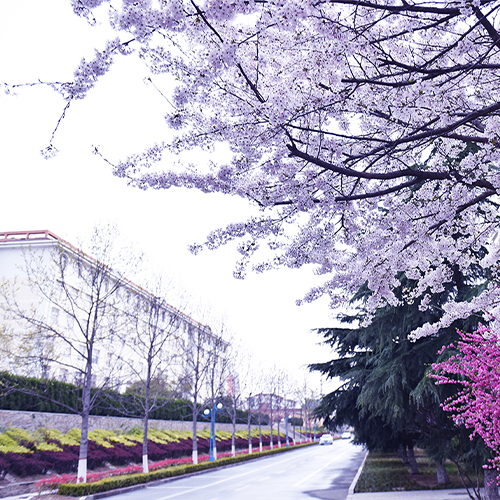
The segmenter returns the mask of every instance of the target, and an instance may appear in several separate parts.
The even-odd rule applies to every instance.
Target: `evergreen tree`
[[[410,333],[427,322],[433,323],[439,320],[443,313],[443,307],[450,300],[470,300],[479,290],[484,279],[476,268],[471,268],[465,277],[455,265],[452,281],[443,284],[442,289],[438,292],[428,294],[426,299],[419,302],[406,300],[402,290],[411,289],[413,283],[404,276],[399,277],[401,285],[396,291],[400,304],[377,309],[368,325],[364,326],[367,316],[363,306],[372,294],[366,285],[360,289],[351,302],[356,308],[356,314],[342,315],[339,320],[350,327],[325,328],[318,331],[338,354],[338,358],[325,363],[314,364],[309,367],[326,375],[330,378],[339,378],[342,384],[338,389],[325,396],[317,412],[330,427],[348,425],[354,428],[356,442],[365,444],[370,450],[408,450],[412,473],[418,473],[418,467],[412,453],[414,444],[424,447],[437,464],[439,473],[438,478],[441,483],[447,482],[443,463],[453,452],[450,444],[460,431],[442,410],[440,404],[446,397],[443,387],[438,387],[426,376],[430,365],[438,359],[439,348],[457,339],[456,328],[469,329],[474,327],[479,319],[474,317],[459,321],[431,336],[413,340]]]

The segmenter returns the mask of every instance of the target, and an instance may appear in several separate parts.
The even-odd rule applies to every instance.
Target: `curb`
[[[353,500],[355,487],[364,467],[368,455],[368,451],[366,451],[362,462],[349,488],[348,493],[346,500]]]

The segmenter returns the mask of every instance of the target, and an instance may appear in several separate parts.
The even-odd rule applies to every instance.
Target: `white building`
[[[149,367],[154,378],[165,382],[175,388],[182,372],[186,370],[185,354],[201,337],[206,355],[221,341],[212,334],[211,330],[165,302],[161,297],[148,292],[130,281],[116,270],[106,245],[100,247],[97,256],[89,256],[47,230],[0,233],[0,328],[4,329],[0,360],[0,369],[21,375],[58,379],[79,385],[91,369],[92,385],[122,390],[132,382],[144,381]]]

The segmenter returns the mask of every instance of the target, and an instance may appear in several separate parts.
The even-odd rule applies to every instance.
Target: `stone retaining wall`
[[[65,433],[72,428],[81,428],[81,417],[76,415],[66,414],[20,411],[0,410],[0,432],[9,427],[17,427],[31,431],[41,428],[53,428]],[[137,418],[114,417],[98,416],[89,416],[89,431],[97,429],[128,431],[134,427],[142,427],[142,420]],[[192,421],[180,421],[150,420],[149,423],[150,428],[173,430],[183,430],[192,431]],[[205,419],[199,416],[198,426],[198,430],[209,429],[209,422]],[[216,430],[232,431],[232,424],[216,423]],[[247,430],[247,425],[243,424],[237,424],[237,430]],[[269,430],[269,426],[262,426],[263,429]],[[252,426],[252,428],[258,428],[258,426]]]

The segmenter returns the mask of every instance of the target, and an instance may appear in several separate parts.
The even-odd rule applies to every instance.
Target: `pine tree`
[[[440,404],[449,394],[444,394],[444,389],[435,385],[427,376],[430,365],[438,359],[439,348],[457,339],[456,327],[469,329],[477,325],[478,318],[470,317],[441,330],[435,335],[414,340],[409,334],[421,325],[438,321],[443,313],[443,306],[451,299],[467,300],[476,295],[484,278],[476,268],[471,268],[465,277],[455,266],[453,278],[449,283],[444,283],[441,292],[429,293],[425,303],[407,300],[402,291],[412,287],[412,282],[404,276],[400,277],[401,286],[396,291],[400,304],[377,309],[368,325],[364,326],[367,316],[363,306],[372,294],[367,286],[362,287],[350,303],[357,308],[355,314],[344,314],[339,319],[346,327],[318,329],[318,333],[325,338],[325,342],[336,350],[339,357],[328,362],[310,365],[311,370],[319,371],[331,378],[339,378],[342,384],[338,389],[325,396],[316,413],[324,418],[327,425],[336,426],[350,425],[354,428],[356,441],[364,444],[371,450],[408,450],[412,473],[419,473],[418,467],[412,453],[414,444],[424,447],[438,465],[438,480],[442,483],[448,482],[443,463],[453,452],[450,442],[460,433],[452,420],[442,411]]]

